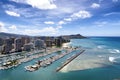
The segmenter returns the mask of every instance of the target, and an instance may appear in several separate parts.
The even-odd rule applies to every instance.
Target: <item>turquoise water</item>
[[[86,53],[84,53],[79,57],[84,60],[91,58],[91,57],[88,56],[94,56],[95,58],[94,60],[98,58],[99,55],[103,57],[99,57],[105,60],[103,65],[105,66],[103,67],[98,67],[90,69],[77,70],[73,71],[72,70],[65,73],[61,72],[55,72],[56,68],[60,66],[66,59],[67,58],[71,55],[77,52],[75,51],[61,59],[57,61],[51,65],[45,68],[41,68],[38,70],[34,72],[29,72],[25,71],[24,67],[28,65],[34,64],[35,61],[38,60],[42,59],[44,57],[38,58],[40,59],[35,59],[29,62],[25,63],[22,64],[15,68],[13,68],[6,70],[0,70],[0,80],[120,80],[120,38],[118,37],[91,37],[93,38],[79,39],[75,39],[71,40],[71,44],[69,45],[76,46],[81,46],[86,49]],[[112,60],[109,60],[110,57],[112,57]],[[88,63],[85,64],[89,65]]]

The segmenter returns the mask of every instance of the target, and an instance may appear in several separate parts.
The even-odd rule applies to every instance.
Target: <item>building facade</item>
[[[45,44],[46,43],[42,40],[38,39],[34,41],[35,50],[36,49],[41,49],[46,47]]]
[[[9,37],[8,39],[5,39],[4,42],[3,47],[2,45],[3,51],[2,53],[5,54],[10,53],[13,47],[12,45],[12,41]]]
[[[33,43],[27,43],[29,44],[25,44],[23,50],[26,51],[30,51],[34,49]]]
[[[16,38],[18,39],[15,39],[15,51],[18,52],[22,51],[22,40],[20,38]]]

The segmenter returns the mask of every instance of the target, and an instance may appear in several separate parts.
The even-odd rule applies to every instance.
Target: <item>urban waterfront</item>
[[[61,70],[58,72],[56,72],[56,69],[62,65],[66,60],[68,58],[77,52],[79,52],[79,50],[74,51],[62,58],[55,62],[49,66],[44,68],[41,67],[41,68],[33,72],[30,72],[26,71],[24,67],[28,65],[34,64],[35,61],[42,59],[46,57],[46,58],[50,56],[50,55],[43,57],[38,58],[28,62],[24,63],[20,65],[19,66],[4,70],[0,70],[0,80],[74,80],[72,79],[79,80],[119,80],[120,78],[120,71],[119,73],[120,67],[120,44],[119,46],[120,38],[118,37],[92,37],[94,38],[78,39],[72,39],[70,43],[71,46],[80,46],[86,50],[85,52],[80,55],[75,59],[67,65]],[[51,55],[57,54],[60,54],[60,52],[56,52]]]
[[[0,80],[120,80],[120,0],[0,0]]]

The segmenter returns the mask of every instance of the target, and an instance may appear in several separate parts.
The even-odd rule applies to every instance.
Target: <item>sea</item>
[[[0,80],[120,80],[120,37],[87,37],[89,38],[81,39],[71,39],[71,42],[68,44],[71,46],[81,46],[82,49],[85,49],[85,52],[80,55],[70,63],[61,70],[62,71],[56,72],[56,69],[62,65],[65,61],[65,60],[71,56],[71,55],[76,54],[77,51],[74,51],[50,65],[50,66],[44,68],[40,68],[39,70],[32,72],[30,72],[26,71],[24,67],[35,63],[35,61],[43,59],[44,57],[41,57],[25,63],[23,63],[20,65],[16,67],[5,70],[0,70]],[[56,52],[52,54],[58,54],[61,52]],[[49,55],[45,57],[47,57],[51,56]]]

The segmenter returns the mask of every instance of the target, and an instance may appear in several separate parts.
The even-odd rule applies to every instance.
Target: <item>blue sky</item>
[[[33,35],[31,36],[38,35],[42,35],[49,36],[53,35],[54,36],[58,35],[77,34],[81,34],[85,36],[120,36],[120,0],[0,0],[0,32],[4,32],[11,33],[29,35]]]

